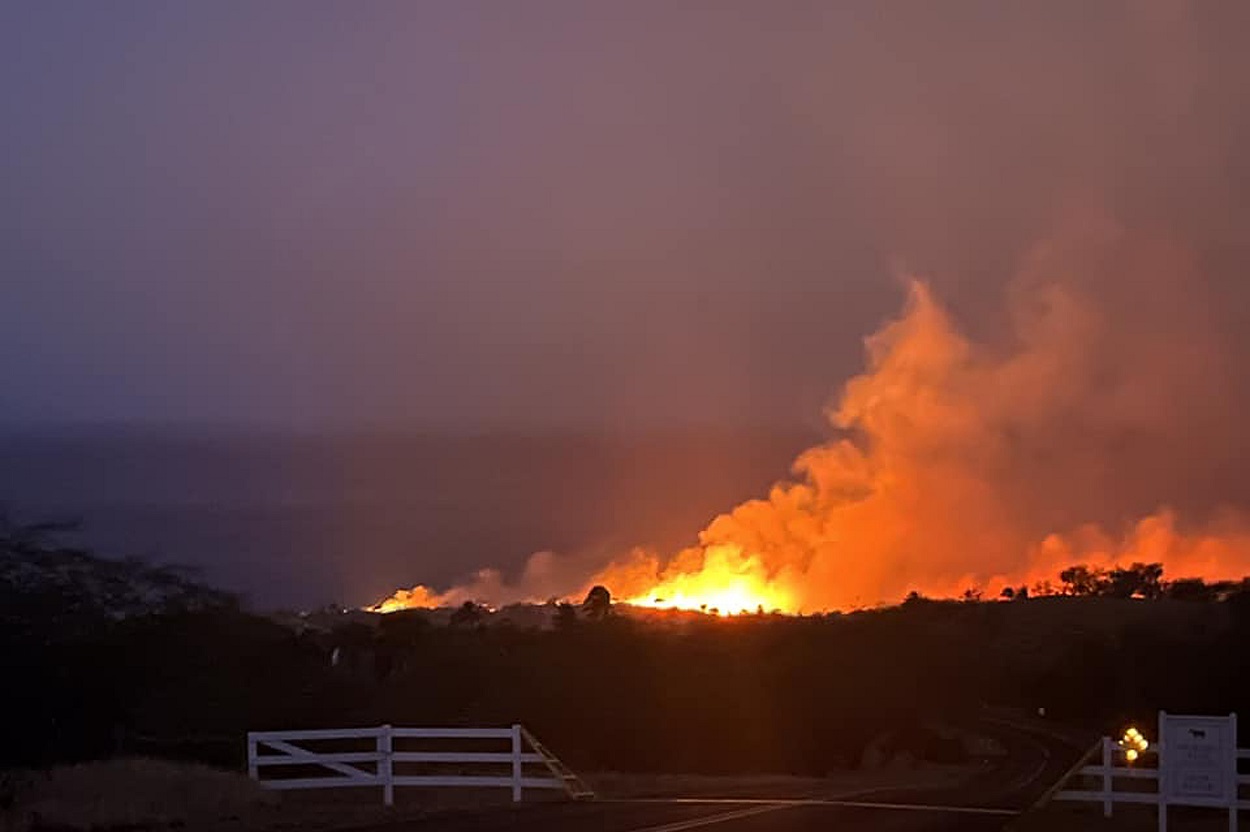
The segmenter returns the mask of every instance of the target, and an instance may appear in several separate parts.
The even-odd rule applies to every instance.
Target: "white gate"
[[[1126,753],[1110,736],[1101,739],[1101,765],[1078,765],[1071,774],[1100,777],[1100,790],[1067,790],[1056,793],[1054,799],[1101,802],[1106,816],[1111,817],[1115,802],[1158,805],[1158,829],[1167,832],[1167,806],[1200,806],[1227,810],[1230,831],[1238,828],[1238,809],[1250,809],[1250,800],[1239,799],[1240,785],[1250,784],[1250,775],[1238,774],[1238,760],[1250,758],[1250,749],[1237,749],[1236,714],[1224,717],[1171,715],[1160,711],[1156,743],[1136,753],[1140,760],[1152,754],[1157,762],[1155,768],[1118,763]],[[1151,781],[1154,785],[1154,790],[1115,789],[1117,780]]]
[[[248,733],[248,775],[266,788],[279,790],[357,787],[381,787],[385,805],[393,805],[395,786],[510,788],[514,802],[522,800],[523,789],[563,789],[576,799],[594,797],[593,792],[519,725],[503,728],[401,728],[385,725],[371,728],[252,732]],[[294,772],[294,776],[280,776],[285,770]]]

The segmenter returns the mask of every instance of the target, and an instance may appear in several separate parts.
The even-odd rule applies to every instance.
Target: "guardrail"
[[[521,801],[524,789],[564,789],[574,798],[593,797],[592,792],[518,724],[507,728],[403,728],[386,725],[370,728],[248,732],[248,775],[266,789],[282,790],[357,787],[381,787],[384,805],[393,805],[395,786],[438,787],[511,788],[513,801]],[[262,776],[280,771],[292,773],[286,776]],[[541,775],[534,773],[536,766],[544,767]],[[448,742],[460,747],[448,750]]]

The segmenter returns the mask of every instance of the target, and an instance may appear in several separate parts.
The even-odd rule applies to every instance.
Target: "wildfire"
[[[515,581],[491,569],[440,596],[421,586],[398,592],[374,609],[460,604],[465,600],[538,601],[603,585],[618,599],[640,606],[735,614],[758,610],[803,613],[897,602],[913,589],[931,597],[954,597],[971,588],[996,598],[1001,589],[1054,579],[1060,570],[1078,562],[1101,568],[1136,562],[1159,562],[1171,577],[1233,578],[1250,573],[1250,523],[1238,513],[1196,532],[1184,528],[1172,510],[1144,503],[1171,480],[1164,475],[1149,481],[1125,471],[1188,470],[1196,432],[1185,428],[1195,401],[1215,402],[1222,387],[1216,345],[1207,342],[1201,316],[1183,314],[1189,299],[1184,264],[1157,248],[1112,231],[1041,247],[1012,289],[1014,339],[1005,346],[979,344],[964,334],[923,281],[912,281],[903,314],[866,339],[867,368],[848,381],[830,414],[832,437],[796,459],[793,478],[713,519],[691,547],[672,555],[639,548],[594,571],[581,561],[538,552]],[[1120,282],[1120,274],[1100,272],[1113,262],[1131,291],[1132,326],[1105,313],[1087,285]],[[1092,521],[1130,512],[1142,515],[1131,527],[1110,531]],[[1162,268],[1155,287],[1177,286],[1176,292],[1143,295],[1133,287]],[[1125,468],[1123,444],[1139,439],[1131,454],[1151,460],[1150,467]],[[1111,499],[1131,488],[1137,496],[1129,509]]]
[[[388,613],[406,609],[437,606],[438,597],[424,590],[424,587],[418,587],[413,589],[423,591],[400,590],[391,596],[376,604],[367,608],[370,612]]]
[[[776,611],[793,612],[795,605],[793,597],[769,578],[762,559],[757,555],[744,555],[740,549],[732,546],[717,546],[706,550],[701,568],[691,572],[677,572],[664,578],[644,593],[623,600],[630,605],[664,609],[698,610],[721,615],[732,615],[760,611]]]

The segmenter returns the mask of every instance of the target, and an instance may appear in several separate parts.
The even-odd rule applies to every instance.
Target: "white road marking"
[[[831,800],[829,801],[811,801],[816,805],[823,805],[864,808],[920,811],[973,814],[1008,816],[1015,816],[1019,814],[1018,810],[986,807],[941,805],[937,804],[913,804]]]
[[[788,807],[821,806],[958,813],[1006,816],[1019,815],[1019,810],[1000,808],[935,804],[876,802],[839,799],[715,798],[634,798],[636,799],[602,800],[597,802],[612,802],[701,805],[730,805],[734,804],[755,806],[761,811]],[[702,826],[702,821],[715,822],[732,819],[736,812],[709,818],[679,822],[676,826],[672,825],[636,830],[632,832],[676,832],[676,827],[690,828],[682,824],[689,823]]]
[[[768,803],[763,805],[754,805],[749,808],[655,826],[638,828],[630,832],[680,832],[691,829],[744,818],[791,807],[787,803]],[[661,802],[676,802],[674,801],[657,801]]]

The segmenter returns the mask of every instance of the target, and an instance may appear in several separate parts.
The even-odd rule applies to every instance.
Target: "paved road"
[[[959,785],[948,789],[916,791],[910,790],[893,790],[874,792],[871,798],[885,802],[924,803],[1019,810],[1029,807],[1057,780],[1063,776],[1085,749],[1031,726],[997,719],[987,719],[978,724],[977,731],[995,739],[1008,752],[997,764]]]
[[[1050,735],[1005,722],[987,721],[977,729],[996,738],[1007,751],[1005,758],[957,787],[919,790],[893,789],[859,793],[834,800],[806,796],[762,794],[754,798],[711,799],[601,800],[589,803],[536,804],[515,809],[441,817],[404,825],[404,832],[686,832],[816,832],[820,830],[883,830],[887,832],[948,832],[955,829],[982,832],[998,831],[1020,811],[1028,807],[1071,766],[1081,751]]]

